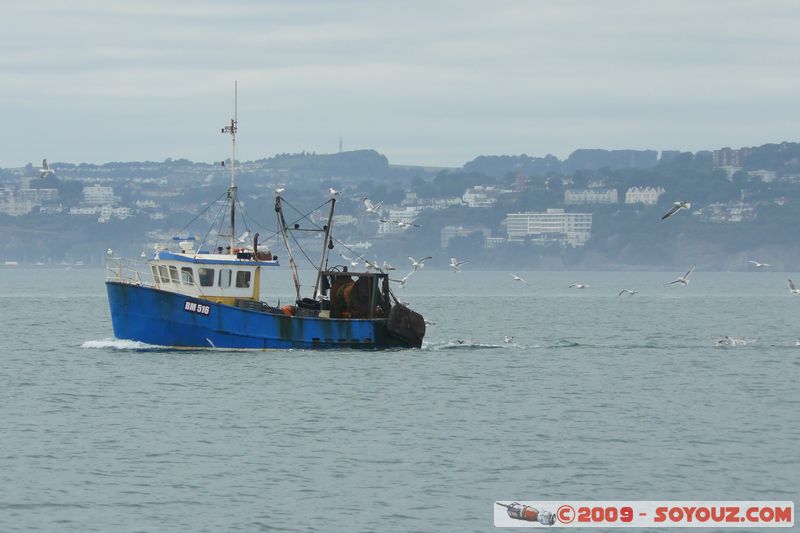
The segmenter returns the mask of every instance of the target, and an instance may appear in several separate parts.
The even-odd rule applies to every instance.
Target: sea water
[[[423,349],[380,351],[267,351],[171,350],[113,338],[101,270],[0,268],[0,531],[492,531],[495,500],[800,500],[799,428],[800,396],[800,298],[789,293],[785,273],[693,273],[689,286],[663,285],[683,273],[515,272],[528,282],[514,281],[508,272],[445,272],[424,268],[394,292],[430,320]],[[262,282],[271,304],[293,300],[288,274],[280,271]],[[715,348],[713,338],[726,335],[756,340],[745,346]],[[639,294],[617,296],[622,288],[638,290]],[[304,273],[304,289],[314,286],[309,273]],[[590,284],[586,289],[567,288],[572,283]]]

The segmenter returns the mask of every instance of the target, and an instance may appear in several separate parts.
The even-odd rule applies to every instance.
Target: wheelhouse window
[[[214,269],[208,268],[198,268],[198,278],[199,282],[202,287],[208,287],[213,286],[214,282]]]
[[[250,288],[251,272],[249,271],[236,271],[236,282],[235,284],[237,288]]]
[[[227,288],[231,286],[232,273],[231,269],[220,269],[219,274],[219,279],[218,284],[220,288]]]
[[[160,277],[158,273],[158,270],[156,265],[151,265],[151,268],[153,276],[155,282],[158,283],[160,282]]]
[[[176,266],[169,266],[169,273],[171,281],[176,284],[179,284],[179,278],[178,271]]]
[[[159,273],[161,282],[164,283],[168,283],[170,282],[168,269],[167,266],[163,265],[159,265],[158,268]]]
[[[191,267],[181,267],[181,279],[183,284],[190,285],[194,285],[194,278],[193,271]]]

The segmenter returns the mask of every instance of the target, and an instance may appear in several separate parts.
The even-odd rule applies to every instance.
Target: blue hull
[[[389,333],[385,319],[333,319],[279,315],[249,310],[190,297],[140,285],[108,281],[106,283],[114,333],[117,338],[133,340],[150,344],[174,347],[205,347],[247,349],[287,349],[294,348],[311,349],[328,348],[375,349],[412,346]]]

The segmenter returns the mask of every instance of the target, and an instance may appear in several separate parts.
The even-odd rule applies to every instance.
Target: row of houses
[[[112,218],[125,219],[134,215],[134,209],[124,206],[119,206],[120,198],[114,194],[113,187],[96,184],[83,187],[82,192],[82,200],[79,205],[67,209],[61,204],[58,189],[52,188],[30,188],[29,180],[22,184],[21,188],[6,188],[0,187],[0,213],[16,216],[26,215],[36,209],[43,214],[59,214],[65,212],[73,216],[96,216],[99,223],[109,222]],[[137,202],[137,209],[156,209],[159,205],[151,201]],[[159,217],[159,213],[151,213],[151,218]]]
[[[587,189],[569,189],[564,191],[564,201],[565,205],[597,204],[613,204],[618,203],[618,193],[617,189],[611,188],[606,189],[596,188],[589,188]],[[636,204],[653,205],[657,204],[659,197],[666,191],[661,187],[631,187],[626,190],[624,203],[629,204]]]
[[[616,188],[592,188],[581,189],[568,189],[564,191],[564,205],[609,204],[619,203],[619,196]],[[496,204],[500,195],[514,192],[497,188],[490,186],[476,186],[467,190],[462,197],[462,203],[471,208],[490,208]],[[636,204],[653,205],[657,204],[659,197],[666,191],[661,187],[631,187],[627,189],[624,200],[626,204]]]

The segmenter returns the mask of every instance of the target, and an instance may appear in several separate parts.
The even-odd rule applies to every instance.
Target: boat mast
[[[312,298],[316,300],[321,280],[324,267],[325,267],[329,249],[333,249],[333,245],[330,239],[331,228],[336,198],[332,196],[331,201],[331,205],[328,218],[327,225],[324,227],[325,233],[323,240],[323,245],[319,268]]]
[[[288,235],[288,228],[286,224],[282,208],[281,199],[280,195],[276,195],[275,202],[275,209],[278,220],[278,225],[280,229],[289,258],[290,267],[296,291],[296,300],[301,301],[300,290],[300,283],[296,263],[293,256],[289,242]]]
[[[231,174],[231,184],[228,193],[228,199],[231,205],[230,210],[230,246],[229,253],[234,254],[235,224],[235,215],[236,195],[237,189],[235,177],[236,153],[236,135],[238,128],[238,79],[235,84],[234,118],[231,119],[230,125],[223,127],[221,132],[230,134],[232,139]]]

